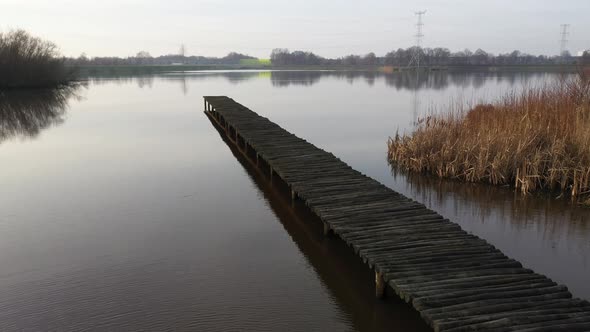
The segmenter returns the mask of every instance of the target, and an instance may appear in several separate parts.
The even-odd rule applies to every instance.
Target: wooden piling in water
[[[273,174],[274,172],[272,166],[269,167],[270,171],[270,182],[272,185],[273,181]]]
[[[331,229],[328,223],[324,222],[322,223],[323,227],[323,234],[324,236],[328,236],[330,233]]]
[[[378,298],[382,298],[385,296],[386,284],[381,273],[382,272],[375,272],[375,281],[376,297]]]
[[[221,128],[225,127],[227,136],[239,148],[238,133],[248,147],[240,150],[248,158],[247,150],[252,149],[256,156],[256,165],[267,164],[270,172],[269,181],[276,177],[290,187],[292,202],[296,197],[322,220],[324,234],[333,233],[348,244],[375,273],[376,296],[383,297],[388,288],[412,306],[435,331],[558,331],[590,331],[590,303],[581,299],[574,299],[565,286],[558,285],[548,278],[523,267],[484,240],[462,230],[460,226],[353,169],[330,153],[322,150],[288,132],[274,123],[225,96],[205,97],[205,113]]]

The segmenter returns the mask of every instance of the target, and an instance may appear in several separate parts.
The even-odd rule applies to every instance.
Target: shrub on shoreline
[[[60,55],[56,45],[52,43],[33,36],[23,30],[15,30],[4,33],[0,33],[0,89],[23,88],[38,88],[53,87],[65,84],[72,78],[72,70],[65,67],[64,60]]]
[[[512,185],[520,192],[527,193],[537,190],[554,190],[590,205],[590,80],[582,74],[577,78],[563,80],[537,88],[529,88],[518,94],[510,93],[494,104],[480,104],[466,112],[458,111],[428,117],[419,121],[416,130],[410,135],[398,135],[388,140],[388,160],[392,165],[414,172],[422,172],[469,182],[485,182],[498,185]]]

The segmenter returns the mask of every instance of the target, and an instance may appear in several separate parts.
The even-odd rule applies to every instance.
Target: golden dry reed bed
[[[480,104],[467,111],[452,110],[441,115],[429,116],[418,121],[417,127],[411,135],[398,135],[388,140],[388,159],[393,166],[414,172],[430,173],[438,176],[472,182],[485,182],[497,185],[511,185],[524,194],[539,190],[558,191],[576,201],[590,204],[590,77],[582,73],[576,78],[563,79],[541,87],[527,88],[519,93],[509,93],[493,104]]]

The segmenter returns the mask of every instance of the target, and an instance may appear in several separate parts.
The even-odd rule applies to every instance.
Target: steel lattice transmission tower
[[[410,61],[407,67],[412,67],[414,64],[418,69],[420,65],[420,54],[422,38],[424,37],[423,33],[423,29],[424,23],[423,25],[422,17],[426,14],[426,10],[422,11],[415,12],[415,15],[417,15],[418,19],[416,26],[416,35],[415,33],[416,43],[414,52]]]
[[[568,29],[570,25],[568,24],[561,24],[561,30],[560,49],[560,56],[563,56],[567,49],[567,41],[568,43],[567,37],[569,34]]]

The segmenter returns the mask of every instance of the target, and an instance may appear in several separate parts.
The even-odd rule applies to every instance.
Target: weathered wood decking
[[[590,303],[580,299],[574,299],[565,286],[558,285],[548,278],[525,268],[482,239],[467,233],[457,225],[419,203],[407,198],[353,169],[335,156],[288,132],[276,124],[227,97],[205,97],[206,114],[224,129],[229,138],[261,167],[268,167],[271,180],[277,176],[290,187],[293,199],[302,200],[323,222],[325,231],[332,231],[348,244],[376,272],[377,296],[382,295],[387,284],[399,296],[413,306],[436,331],[590,331]]]

